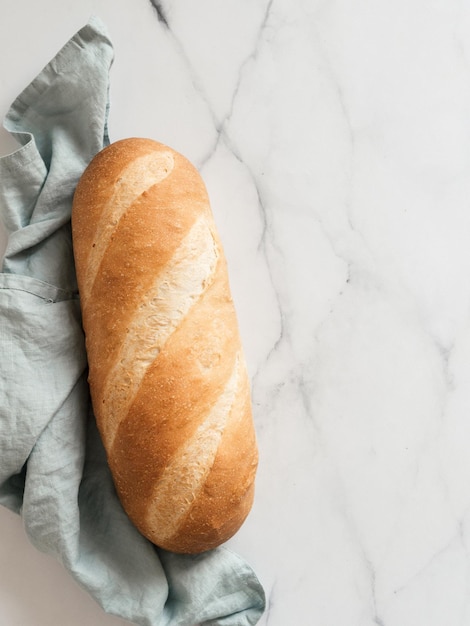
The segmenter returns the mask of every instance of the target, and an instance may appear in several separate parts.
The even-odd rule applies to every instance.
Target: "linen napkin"
[[[113,46],[101,21],[93,17],[63,48],[11,105],[3,124],[19,142],[19,149],[0,159],[0,212],[8,237],[0,281],[0,503],[21,515],[28,537],[38,549],[54,556],[106,611],[143,626],[193,626],[197,624],[228,626],[247,626],[257,623],[265,607],[264,590],[249,565],[239,556],[224,547],[196,556],[176,555],[156,548],[133,527],[118,501],[92,412],[86,378],[87,364],[73,260],[70,223],[72,197],[78,179],[91,158],[109,142],[107,131],[109,72],[113,59]]]

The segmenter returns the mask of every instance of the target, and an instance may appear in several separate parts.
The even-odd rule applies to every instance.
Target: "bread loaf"
[[[88,360],[92,404],[117,491],[125,511],[142,534],[161,548],[182,553],[198,553],[221,545],[239,529],[252,505],[258,456],[251,409],[249,383],[229,284],[226,263],[203,181],[191,162],[169,147],[148,139],[130,138],[109,145],[94,158],[79,181],[73,201],[72,234]]]

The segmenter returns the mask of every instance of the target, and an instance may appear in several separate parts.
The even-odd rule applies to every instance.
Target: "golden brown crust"
[[[167,342],[164,348],[150,367],[125,421],[121,422],[110,456],[110,463],[114,470],[118,488],[132,518],[142,517],[155,482],[161,475],[170,460],[187,439],[192,436],[222,392],[233,370],[236,357],[237,345],[232,306],[227,302],[225,308],[215,306],[224,282],[217,274],[214,281]],[[201,367],[201,359],[209,342],[215,357],[211,357],[211,367]],[[222,324],[225,332],[219,331]]]
[[[252,506],[257,456],[248,382],[223,251],[215,228],[205,187],[197,171],[185,158],[164,145],[145,139],[128,139],[114,143],[96,156],[77,185],[72,212],[73,241],[89,364],[89,380],[95,414],[120,499],[130,517],[143,534],[159,546],[178,552],[198,553],[222,544],[238,530]]]

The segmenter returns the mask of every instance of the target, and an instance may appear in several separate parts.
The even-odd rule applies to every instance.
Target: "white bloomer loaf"
[[[91,162],[78,183],[73,202],[72,219],[73,243],[89,366],[89,376],[92,404],[118,494],[127,514],[143,535],[160,547],[176,552],[197,553],[216,547],[231,537],[240,528],[252,505],[258,456],[251,410],[249,383],[229,284],[224,254],[216,231],[206,189],[198,172],[181,154],[153,140],[133,138],[119,141],[103,149]]]

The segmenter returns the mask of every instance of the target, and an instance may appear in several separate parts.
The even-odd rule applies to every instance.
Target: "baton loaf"
[[[237,532],[252,507],[258,455],[250,397],[250,388],[234,305],[230,291],[226,262],[204,183],[197,169],[180,153],[151,139],[131,138],[111,143],[93,158],[77,184],[72,207],[72,237],[89,369],[89,381],[92,404],[118,496],[128,516],[143,535],[159,547],[178,553],[199,553],[222,544]]]

